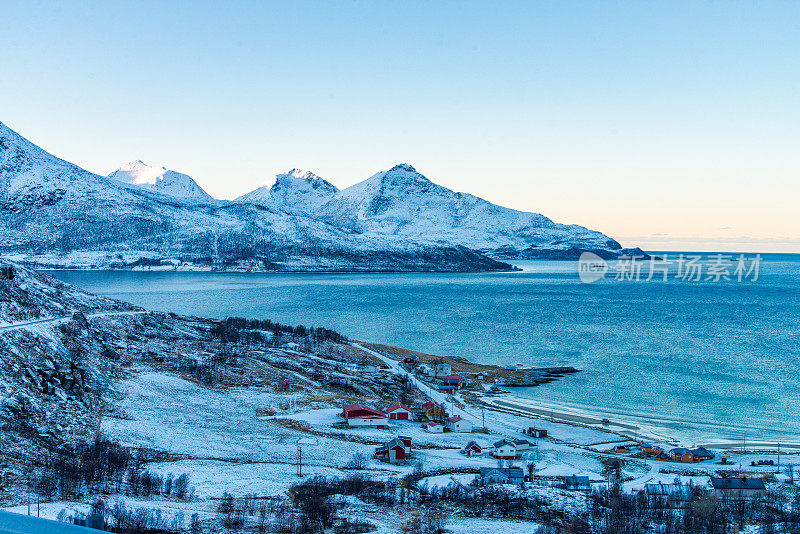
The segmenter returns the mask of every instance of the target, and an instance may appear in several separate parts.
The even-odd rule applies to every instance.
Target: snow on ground
[[[208,389],[173,375],[145,372],[121,384],[126,395],[121,404],[126,419],[107,417],[102,421],[102,432],[126,445],[143,446],[193,458],[295,463],[297,459],[297,441],[303,439],[303,457],[305,462],[343,467],[357,451],[371,457],[375,446],[350,443],[343,447],[340,441],[322,437],[311,437],[306,433],[282,426],[268,419],[256,417],[255,409],[261,407],[272,407],[286,397],[264,391],[252,390],[222,392]]]
[[[113,507],[116,502],[124,502],[127,509],[136,509],[141,507],[150,509],[157,508],[161,510],[162,516],[167,517],[183,514],[184,524],[188,524],[192,514],[196,513],[202,518],[209,518],[215,515],[215,503],[192,501],[187,502],[137,498],[119,495],[102,496],[107,506]],[[91,504],[72,501],[55,501],[40,503],[38,513],[41,518],[57,520],[59,514],[63,509],[67,515],[84,516],[91,510]],[[27,515],[28,511],[28,504],[5,508],[5,511]],[[30,507],[31,515],[37,516],[37,506],[35,502]]]
[[[508,534],[531,534],[537,529],[539,525],[529,522],[472,518],[454,518],[447,523],[447,528],[454,533],[485,534],[495,534],[499,533]]]
[[[298,476],[297,465],[277,463],[234,463],[215,460],[181,460],[183,461],[148,464],[147,469],[160,475],[172,474],[176,477],[183,473],[190,473],[190,486],[194,487],[196,495],[201,498],[218,497],[227,492],[238,497],[252,493],[261,496],[271,496],[283,494],[292,486],[315,476],[332,477],[343,477],[359,474],[375,479],[385,478],[394,473],[380,470],[343,470],[324,466],[303,464],[302,469],[302,477]]]
[[[388,429],[360,428],[332,429],[331,425],[343,421],[340,408],[325,408],[296,413],[286,416],[275,416],[294,419],[311,424],[318,430],[328,430],[350,436],[356,436],[383,441],[388,440],[398,435],[411,436],[413,445],[431,445],[435,446],[461,449],[470,441],[475,441],[484,448],[499,440],[499,437],[476,432],[470,433],[430,433],[422,428],[422,423],[407,421],[400,421],[390,420]]]

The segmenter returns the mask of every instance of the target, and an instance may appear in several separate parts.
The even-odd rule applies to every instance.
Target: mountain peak
[[[395,165],[387,172],[398,171],[404,171],[408,172],[415,173],[417,172],[413,166],[409,164],[405,163]]]
[[[212,199],[190,176],[161,167],[151,166],[138,159],[124,165],[117,170],[108,175],[108,178],[163,194],[185,199],[208,201]]]
[[[339,191],[334,185],[310,171],[294,168],[286,172],[277,175],[271,187],[266,184],[236,199],[238,201],[250,202],[275,208],[291,213],[300,213],[307,214],[312,212]]]
[[[278,184],[299,181],[329,183],[310,171],[306,171],[296,168],[294,168],[284,173],[276,175],[275,181],[272,187],[276,187],[280,185]]]

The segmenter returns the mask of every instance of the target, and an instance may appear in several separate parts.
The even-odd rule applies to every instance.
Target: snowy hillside
[[[155,192],[180,198],[202,201],[213,201],[212,197],[195,182],[190,176],[160,167],[149,166],[140,160],[136,160],[125,165],[108,175],[109,178],[128,184],[138,186]]]
[[[501,207],[469,194],[455,192],[434,183],[416,171],[411,165],[401,164],[373,176],[334,195],[318,212],[320,218],[332,224],[364,233],[402,236],[416,241],[463,246],[482,251],[515,256],[538,251],[544,254],[579,249],[613,252],[621,248],[617,242],[599,232],[586,229],[582,226],[557,224],[543,215]]]
[[[30,269],[8,262],[0,261],[0,328],[7,323],[55,318],[71,315],[75,312],[96,312],[125,311],[138,309],[129,304],[91,294]]]
[[[292,213],[312,214],[319,210],[322,205],[339,191],[335,186],[311,172],[298,169],[292,169],[286,173],[278,174],[271,186],[266,184],[236,199],[241,202],[250,202]]]

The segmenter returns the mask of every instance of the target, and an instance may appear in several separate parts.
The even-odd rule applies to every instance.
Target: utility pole
[[[298,449],[298,474],[297,472],[298,477],[302,477],[302,447],[299,441],[297,445]]]

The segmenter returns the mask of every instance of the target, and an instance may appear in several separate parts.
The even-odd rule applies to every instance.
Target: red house
[[[384,459],[390,463],[401,463],[405,461],[410,452],[410,447],[408,447],[398,438],[394,438],[382,446],[377,448],[374,455],[378,458]]]
[[[386,410],[388,415],[389,419],[396,420],[410,420],[412,411],[410,408],[401,403],[397,403]]]
[[[407,364],[411,364],[414,365],[419,364],[420,360],[418,356],[413,356],[415,357],[408,357],[404,358],[403,362]]]
[[[466,456],[470,457],[474,455],[481,454],[483,449],[474,441],[470,441],[464,448],[461,452],[465,454]]]
[[[388,427],[388,415],[376,409],[369,408],[359,404],[344,405],[342,415],[349,426],[354,427],[375,427],[380,429],[384,429]]]
[[[281,379],[277,382],[276,386],[279,391],[288,391],[291,387],[289,380],[284,378],[285,379]]]
[[[412,439],[411,437],[403,436],[398,436],[397,440],[398,439],[410,450]]]
[[[463,378],[459,375],[452,374],[445,376],[444,381],[444,386],[453,386],[457,389],[461,388],[463,384]]]

